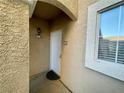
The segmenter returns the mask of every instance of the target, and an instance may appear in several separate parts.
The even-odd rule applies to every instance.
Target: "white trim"
[[[102,73],[115,78],[120,80],[124,81],[124,65],[122,64],[114,63],[101,60],[97,60],[97,59],[96,55],[97,56],[96,52],[97,50],[96,43],[98,43],[98,40],[96,40],[96,36],[98,33],[98,29],[99,25],[98,27],[97,22],[98,12],[110,6],[114,6],[113,5],[118,3],[124,0],[102,0],[98,2],[90,6],[89,5],[88,12],[88,18],[87,27],[88,25],[87,32],[86,46],[86,50],[85,65],[85,66],[91,69]]]
[[[120,8],[119,11],[119,20],[118,25],[117,38],[117,42],[116,51],[116,55],[115,62],[117,63],[118,54],[119,42],[119,36],[118,38],[121,27],[121,24],[120,26],[121,22],[121,17],[122,13],[121,15],[122,10],[122,6],[118,7]]]

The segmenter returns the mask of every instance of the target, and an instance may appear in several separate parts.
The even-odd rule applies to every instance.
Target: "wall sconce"
[[[68,41],[64,41],[64,45],[68,45]]]
[[[41,38],[41,34],[42,32],[40,28],[38,26],[37,31],[36,37],[38,38]]]

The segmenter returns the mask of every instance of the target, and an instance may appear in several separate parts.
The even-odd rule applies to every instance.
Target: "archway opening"
[[[67,24],[73,20],[64,12],[59,8],[58,8],[55,6],[45,2],[38,1],[36,5],[33,13],[31,18],[30,19],[30,24],[29,28],[30,32],[30,40],[29,38],[30,44],[30,65],[30,91],[32,91],[32,93],[36,92],[43,83],[41,82],[44,82],[46,73],[50,70],[52,69],[59,73],[61,77],[61,63],[60,65],[61,58],[60,58],[62,50],[62,37],[63,29]],[[55,47],[57,48],[54,48]],[[55,49],[57,50],[54,50]]]

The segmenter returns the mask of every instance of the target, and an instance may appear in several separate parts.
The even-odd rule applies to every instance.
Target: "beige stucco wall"
[[[29,16],[28,5],[24,3],[19,0],[0,0],[0,93],[29,93]]]
[[[32,76],[39,73],[46,72],[48,71],[49,67],[49,61],[50,49],[49,51],[50,47],[50,40],[49,27],[48,22],[42,19],[36,18],[31,18],[30,21],[30,76]],[[41,37],[39,40],[36,36],[37,32],[37,28],[40,27],[42,32],[41,33]]]
[[[75,22],[71,22],[69,19],[65,18],[56,19],[56,20],[53,24],[52,28],[53,32],[55,29],[61,29],[63,32],[63,43],[61,67],[61,79],[73,92],[74,93],[124,93],[124,82],[118,80],[107,76],[89,69],[84,66],[85,62],[85,46],[86,40],[87,22],[87,9],[89,5],[97,1],[98,0],[78,0],[78,9],[79,7],[78,16],[78,20]],[[67,45],[64,45],[64,41],[68,42],[67,43]]]
[[[69,11],[71,11],[77,19],[78,15],[78,0],[70,0],[72,1],[68,0],[56,0],[58,1],[63,4],[63,5],[69,9]]]

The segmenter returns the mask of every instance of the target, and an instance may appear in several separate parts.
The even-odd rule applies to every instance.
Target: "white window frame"
[[[113,7],[115,7],[115,5],[117,5],[124,2],[122,1],[124,0],[102,0],[98,2],[90,6],[89,6],[88,10],[88,14],[87,31],[86,48],[85,65],[86,67],[96,71],[100,72],[104,74],[120,80],[124,81],[124,64],[120,64],[111,62],[104,61],[102,60],[98,60],[98,40],[100,40],[96,37],[99,35],[98,27],[99,29],[99,16],[98,12],[104,9],[108,9]]]

